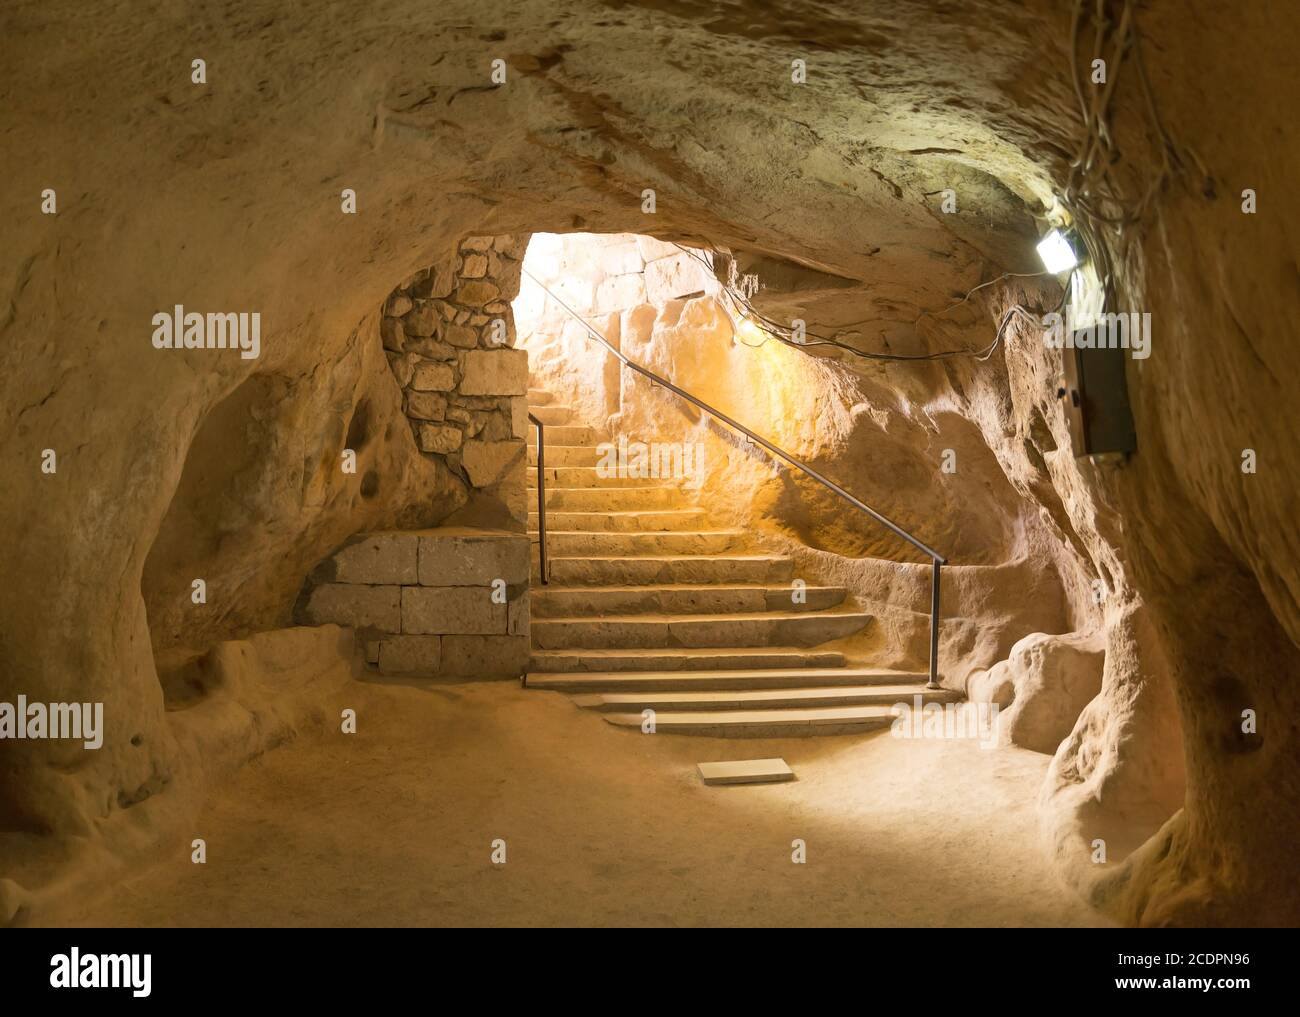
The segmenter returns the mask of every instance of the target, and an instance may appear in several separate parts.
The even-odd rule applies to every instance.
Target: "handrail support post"
[[[537,467],[539,562],[540,581],[544,586],[549,583],[547,563],[547,549],[544,444],[544,423],[529,411],[528,418],[535,426],[537,434]]]
[[[940,688],[938,670],[940,597],[941,577],[941,561],[935,557],[932,561],[929,671],[928,689],[934,690]]]

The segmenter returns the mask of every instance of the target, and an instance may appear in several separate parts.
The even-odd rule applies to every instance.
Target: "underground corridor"
[[[1293,927],[1300,915],[1293,842],[1300,828],[1300,561],[1295,516],[1300,421],[1282,384],[1299,319],[1289,162],[1297,141],[1273,107],[1296,90],[1291,64],[1300,15],[1276,4],[1029,3],[657,3],[383,4],[325,15],[274,2],[206,11],[88,11],[60,1],[6,13],[4,415],[6,486],[0,593],[0,925],[62,929],[333,927]]]

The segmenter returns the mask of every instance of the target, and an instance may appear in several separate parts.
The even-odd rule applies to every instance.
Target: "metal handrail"
[[[610,343],[583,318],[526,269],[521,267],[522,272],[547,293],[567,313],[584,327],[587,332],[628,368],[663,387],[741,433],[775,457],[789,464],[842,498],[930,557],[932,562],[929,688],[938,688],[938,623],[940,604],[941,567],[948,563],[946,558],[895,523],[854,496],[840,486],[742,424],[659,375],[632,360]],[[539,427],[539,494],[541,473],[541,424],[529,415]],[[542,529],[541,536],[544,552],[545,535]]]
[[[544,423],[530,411],[527,418],[536,426],[538,439],[537,470],[539,539],[539,569],[541,582],[544,586],[549,583],[547,564],[546,537],[546,525],[544,443]]]

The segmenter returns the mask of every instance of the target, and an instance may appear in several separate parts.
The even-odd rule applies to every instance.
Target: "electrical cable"
[[[1086,99],[1079,72],[1078,55],[1085,17],[1085,0],[1074,0],[1069,37],[1069,73],[1084,131],[1080,138],[1061,199],[1094,261],[1099,283],[1109,297],[1114,281],[1110,247],[1104,242],[1103,229],[1113,229],[1123,251],[1134,227],[1142,222],[1160,190],[1184,167],[1179,148],[1163,124],[1145,68],[1132,0],[1124,0],[1117,23],[1107,17],[1107,0],[1095,0],[1090,15],[1094,67],[1100,60],[1107,71],[1103,86]],[[1160,158],[1159,170],[1134,197],[1129,196],[1116,178],[1115,168],[1124,161],[1110,123],[1110,108],[1126,57],[1132,63],[1140,88],[1148,129],[1154,137]],[[760,313],[743,293],[722,282],[721,291],[737,316],[755,322],[766,334],[761,343],[744,345],[762,347],[771,337],[793,347],[830,346],[864,359],[895,362],[928,361],[968,356],[984,362],[996,349],[1012,316],[1033,321],[1030,310],[1017,304],[1004,313],[991,344],[979,350],[952,350],[913,355],[863,351],[834,337],[805,331],[803,340],[793,338],[795,331]],[[1008,278],[1039,275],[1048,273],[1006,273],[971,289],[961,300],[938,312],[921,312],[910,324],[915,328],[925,317],[936,319],[967,302],[976,291]],[[1187,154],[1206,178],[1210,177],[1196,152],[1188,147]],[[1071,272],[1057,310],[1065,307],[1073,277]],[[694,251],[676,245],[713,271],[714,266]],[[1108,65],[1103,58],[1109,44],[1112,52]],[[879,318],[853,324],[892,320]]]
[[[864,359],[888,362],[914,362],[935,361],[969,356],[980,362],[988,361],[1000,344],[1009,320],[1016,312],[1033,322],[1030,310],[1015,304],[1003,316],[992,342],[980,349],[948,350],[922,354],[892,354],[861,350],[837,339],[805,330],[803,341],[793,338],[794,330],[777,322],[758,311],[746,297],[732,286],[719,280],[720,291],[741,313],[732,315],[753,321],[766,333],[763,341],[755,344],[737,340],[749,348],[761,348],[770,338],[797,349],[819,346],[832,346]],[[923,311],[910,323],[914,326],[926,317],[936,318],[966,303],[975,292],[1008,278],[1039,277],[1049,272],[1013,273],[1008,272],[971,288],[961,299],[937,312]],[[673,243],[680,250],[700,262],[713,273],[714,265],[695,250]],[[1068,296],[1069,284],[1068,279],[1057,311],[1063,307]],[[708,252],[715,257],[722,253],[711,247]]]
[[[1078,64],[1078,52],[1085,15],[1085,0],[1074,0],[1069,41],[1070,78],[1080,110],[1084,133],[1079,142],[1062,199],[1082,233],[1099,242],[1102,228],[1112,228],[1122,248],[1128,243],[1132,229],[1144,219],[1161,188],[1185,166],[1179,148],[1163,124],[1145,68],[1133,0],[1126,0],[1116,26],[1106,16],[1106,0],[1097,0],[1090,16],[1093,29],[1093,61],[1100,61],[1108,42],[1113,42],[1113,52],[1106,73],[1105,88],[1093,93],[1091,105],[1085,100]],[[1109,119],[1111,100],[1126,57],[1133,63],[1141,93],[1147,128],[1159,153],[1159,171],[1141,185],[1137,197],[1129,196],[1116,178],[1116,168],[1124,162]],[[1092,243],[1088,248],[1099,263],[1099,277],[1108,293],[1112,285],[1111,268],[1104,243]],[[1191,149],[1185,151],[1208,179],[1204,165]]]

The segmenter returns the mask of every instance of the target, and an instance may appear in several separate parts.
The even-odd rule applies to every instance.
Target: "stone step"
[[[872,705],[890,706],[900,702],[914,707],[916,696],[921,696],[921,703],[958,701],[961,697],[959,693],[947,689],[932,690],[914,684],[904,685],[817,686],[788,689],[773,688],[701,691],[654,691],[589,693],[574,696],[575,705],[603,712],[640,712],[648,708],[660,712],[796,709]]]
[[[547,437],[550,438],[550,427],[572,423],[573,410],[570,406],[554,403],[541,405],[529,405],[529,412],[547,426]]]
[[[552,525],[550,511],[594,512],[649,511],[689,508],[681,488],[672,486],[622,488],[560,488],[547,485],[546,502],[548,510],[548,525]],[[537,501],[535,486],[530,493],[528,504],[535,508]]]
[[[649,689],[668,680],[668,675],[656,677],[666,671],[689,682],[691,674],[708,673],[722,675],[720,681],[728,681],[726,675],[743,675],[744,687],[759,687],[761,679],[757,672],[771,672],[779,681],[792,681],[791,675],[813,673],[806,669],[819,669],[817,684],[830,684],[845,662],[841,652],[791,647],[761,647],[757,648],[695,648],[533,651],[527,685],[540,688],[570,688],[558,683],[561,678],[581,680],[580,688],[587,691],[615,690],[622,687],[611,682],[622,675],[638,683],[635,687]],[[697,682],[691,687],[710,688]],[[861,672],[856,681],[864,682]]]
[[[793,559],[773,555],[728,554],[724,555],[600,556],[562,557],[548,559],[550,583],[559,586],[603,586],[764,583],[783,583],[793,577]],[[533,579],[538,580],[536,547],[533,548]]]
[[[608,476],[604,470],[598,471],[594,465],[582,466],[569,466],[551,462],[548,448],[548,454],[545,479],[547,487],[592,489],[607,488],[640,488],[665,486],[665,479]],[[535,492],[537,484],[537,472],[535,464],[531,459],[526,471],[529,490]]]
[[[604,439],[594,427],[582,424],[563,424],[545,427],[546,458],[550,461],[552,457],[552,451],[568,447],[578,447],[591,449],[594,454],[597,444]],[[536,446],[536,431],[534,427],[529,433],[527,439],[531,455],[535,456]],[[560,461],[556,459],[556,465],[563,465]],[[529,462],[536,462],[533,457]],[[579,463],[575,465],[586,465]]]
[[[547,466],[603,466],[601,473],[614,477],[644,475],[640,478],[662,484],[694,477],[697,464],[692,460],[685,461],[671,457],[652,460],[619,462],[617,448],[598,430],[586,425],[565,425],[545,428],[545,457]],[[537,460],[536,429],[530,424],[527,440],[528,465],[535,467]]]
[[[842,587],[806,587],[802,590],[806,603],[793,604],[791,586],[745,585],[710,585],[574,586],[552,585],[538,586],[531,591],[531,613],[533,618],[565,616],[574,617],[592,615],[624,615],[642,612],[679,614],[776,611],[817,611],[836,606],[844,601],[847,591]]]
[[[710,692],[728,690],[786,690],[806,688],[889,686],[913,689],[923,688],[927,678],[925,673],[843,667],[838,665],[808,665],[775,663],[781,656],[801,660],[815,656],[832,656],[842,659],[839,654],[784,648],[762,657],[763,663],[740,668],[712,667],[701,669],[628,671],[552,672],[530,671],[526,681],[527,687],[584,694],[597,693]],[[693,651],[696,658],[710,659],[727,651]],[[691,651],[685,651],[675,659],[686,659]],[[644,651],[643,659],[657,651]],[[542,655],[533,653],[534,662]],[[758,651],[748,651],[753,657]]]
[[[591,617],[534,618],[531,622],[531,641],[536,650],[692,647],[749,647],[775,645],[813,646],[859,632],[871,622],[872,615],[852,610],[833,610],[813,613],[790,613],[770,612],[743,614],[697,615],[634,615]]]
[[[578,556],[609,556],[716,555],[737,549],[744,543],[746,533],[734,530],[657,532],[653,533],[619,532],[585,532],[570,530],[554,530],[547,528],[547,554],[556,558]],[[534,556],[537,551],[537,537],[532,538]],[[552,580],[556,578],[552,570]]]
[[[548,557],[549,582],[560,586],[579,585],[637,585],[767,583],[788,582],[793,576],[794,567],[792,558],[769,555],[716,554],[712,555],[645,555],[639,556],[595,555]],[[533,578],[538,579],[536,547],[533,547]],[[549,545],[553,555],[555,545]]]
[[[719,785],[737,785],[780,782],[793,780],[795,775],[783,758],[706,762],[697,764],[697,769],[704,784],[712,786]]]
[[[659,532],[679,530],[687,531],[698,530],[699,526],[707,521],[705,510],[696,508],[649,511],[630,510],[581,512],[548,508],[547,517],[548,536],[551,531],[612,532]],[[536,536],[538,528],[538,513],[529,512],[529,533]]]
[[[586,467],[595,469],[602,460],[602,452],[594,445],[583,445],[568,443],[552,443],[548,433],[545,451],[546,468],[559,467]],[[537,448],[531,437],[527,449],[527,463],[529,467],[535,467],[537,462]],[[618,479],[615,469],[603,470],[596,471],[600,479]],[[662,479],[655,479],[654,483],[662,483]],[[608,477],[600,475],[608,473]]]
[[[655,734],[684,734],[708,737],[799,737],[862,733],[890,727],[895,718],[890,706],[868,705],[864,706],[811,709],[700,712],[696,713],[665,713],[656,715]],[[602,715],[606,721],[617,726],[641,730],[644,719],[640,713],[611,713]]]
[[[554,401],[554,396],[550,391],[543,389],[530,387],[527,391],[527,398],[529,406],[541,406],[549,404]]]

